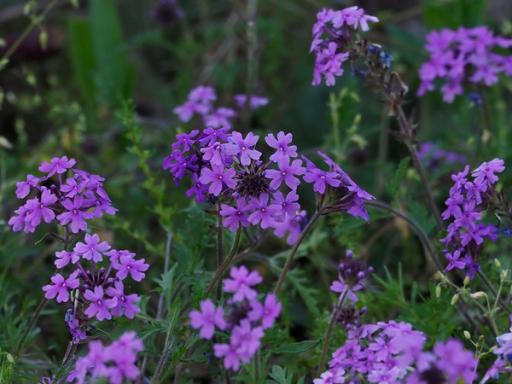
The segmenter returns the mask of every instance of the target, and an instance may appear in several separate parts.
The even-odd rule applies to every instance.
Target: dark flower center
[[[437,367],[433,365],[428,369],[424,371],[420,374],[420,379],[426,384],[444,384],[447,382],[444,373]]]
[[[236,190],[241,196],[246,197],[259,197],[263,193],[267,193],[269,190],[269,182],[260,169],[252,170],[244,170],[240,171],[236,177],[237,179],[237,185]]]

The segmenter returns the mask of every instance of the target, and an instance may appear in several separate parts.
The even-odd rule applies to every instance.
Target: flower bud
[[[458,301],[459,299],[459,295],[458,293],[454,295],[451,300],[451,305],[455,305]]]
[[[465,338],[469,340],[471,339],[471,335],[469,331],[465,330],[464,331],[463,333]]]
[[[482,291],[478,291],[471,294],[470,297],[477,300],[484,297],[487,297],[487,295],[486,293]]]
[[[435,292],[436,298],[440,298],[441,294],[441,287],[442,286],[438,285],[437,284]]]

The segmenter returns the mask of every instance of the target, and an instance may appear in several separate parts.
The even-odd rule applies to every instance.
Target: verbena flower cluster
[[[13,231],[23,231],[27,233],[33,232],[43,222],[48,224],[57,220],[59,224],[69,229],[73,234],[86,230],[88,226],[87,221],[93,219],[99,218],[105,214],[113,215],[117,211],[112,205],[110,199],[103,186],[104,178],[75,168],[76,160],[63,156],[53,158],[48,162],[43,162],[38,168],[45,175],[38,177],[29,174],[25,181],[21,181],[16,184],[16,195],[18,199],[27,199],[25,203],[17,209],[8,223]]]
[[[232,295],[227,301],[225,309],[221,306],[216,307],[210,299],[203,300],[200,304],[200,310],[194,310],[189,313],[191,327],[199,330],[199,335],[202,339],[209,340],[213,338],[216,329],[224,332],[220,340],[226,338],[225,332],[229,332],[229,340],[225,343],[215,343],[213,347],[215,357],[223,359],[224,367],[237,372],[241,365],[248,363],[258,350],[266,329],[271,328],[281,311],[281,305],[274,293],[266,293],[265,298],[258,299],[258,293],[253,288],[263,281],[259,272],[249,270],[244,266],[230,268],[230,277],[223,281],[223,291]]]
[[[120,384],[125,383],[127,379],[131,382],[139,378],[140,372],[136,364],[137,358],[137,354],[143,350],[143,343],[134,332],[126,332],[108,346],[104,346],[101,341],[91,341],[89,344],[89,351],[85,356],[78,358],[73,369],[67,378],[67,382],[81,384],[103,381],[104,380],[110,384]]]
[[[329,369],[318,378],[314,380],[314,384],[330,384],[354,382],[358,382],[362,376],[369,383],[390,384],[406,383],[411,384],[440,383],[455,384],[462,383],[469,384],[474,381],[477,362],[472,353],[464,349],[463,344],[456,340],[451,340],[436,343],[432,352],[424,351],[426,336],[421,332],[414,329],[409,323],[390,321],[370,324],[348,329],[347,339],[343,345],[334,352],[329,363]]]
[[[484,384],[493,378],[495,380],[499,378],[500,374],[505,372],[510,374],[512,371],[511,362],[512,364],[512,327],[509,333],[502,334],[496,338],[498,346],[493,352],[498,356],[492,366],[488,369],[480,383]]]
[[[459,269],[465,270],[466,274],[472,278],[479,269],[477,259],[481,251],[482,246],[485,239],[496,240],[499,231],[495,225],[483,223],[484,211],[489,208],[495,194],[494,186],[498,181],[497,174],[503,172],[505,168],[504,161],[499,158],[483,163],[469,174],[469,166],[465,167],[463,171],[452,175],[453,185],[450,190],[448,198],[445,203],[447,208],[442,214],[443,219],[449,222],[447,230],[447,235],[442,241],[446,248],[445,255],[448,262],[446,270]]]
[[[149,266],[144,259],[136,259],[135,254],[129,251],[112,249],[109,243],[101,240],[97,234],[86,234],[83,242],[77,242],[72,251],[65,250],[56,252],[55,266],[60,270],[67,267],[71,272],[66,275],[58,273],[51,277],[51,283],[43,287],[46,299],[54,299],[59,303],[71,303],[72,309],[68,310],[65,319],[73,338],[75,344],[86,337],[87,320],[94,318],[100,321],[123,316],[132,319],[139,311],[137,304],[140,297],[136,294],[129,294],[125,292],[125,283],[128,276],[134,281],[139,282],[145,277],[145,272]]]
[[[443,165],[447,165],[464,164],[466,161],[466,157],[461,154],[443,149],[438,145],[434,143],[430,142],[422,142],[418,147],[418,156],[425,166],[431,169],[435,169]]]
[[[336,293],[345,294],[347,298],[354,302],[358,300],[356,292],[364,288],[366,282],[366,278],[373,272],[373,268],[366,266],[363,260],[355,259],[351,250],[346,251],[346,257],[338,264],[338,279],[332,282],[330,290]]]
[[[512,55],[505,55],[501,50],[512,47],[512,40],[496,35],[485,25],[473,28],[460,28],[456,30],[446,29],[430,32],[427,36],[426,49],[429,55],[429,60],[422,65],[419,71],[421,82],[418,92],[420,96],[435,89],[437,79],[442,84],[441,89],[444,101],[451,103],[457,95],[463,94],[466,87],[490,86],[498,82],[500,73],[508,76],[512,76]]]
[[[214,103],[217,99],[217,95],[215,89],[209,86],[198,86],[189,92],[187,99],[185,103],[174,108],[174,112],[182,122],[188,122],[195,116],[199,116],[202,120],[205,127],[224,130],[230,130],[232,127],[232,121],[237,115],[237,111],[231,108],[222,106],[215,108]],[[247,105],[252,109],[257,109],[268,104],[268,99],[262,96],[252,95],[238,94],[233,98],[237,107],[243,108]]]
[[[343,64],[350,59],[352,46],[354,38],[354,34],[357,30],[368,31],[369,27],[368,23],[378,22],[378,18],[366,14],[364,10],[356,6],[352,6],[338,11],[330,9],[324,9],[317,14],[317,20],[313,27],[312,33],[313,37],[310,49],[315,55],[315,61],[312,85],[320,85],[323,77],[327,86],[334,86],[336,77],[342,76],[343,72]]]
[[[279,132],[275,135],[269,133],[265,138],[265,142],[272,153],[266,162],[262,160],[263,153],[255,148],[260,138],[251,131],[245,135],[236,131],[229,132],[230,127],[224,124],[217,127],[210,126],[205,122],[206,128],[201,131],[197,130],[177,134],[171,153],[164,161],[163,167],[171,172],[177,184],[187,175],[191,175],[192,187],[185,193],[199,202],[207,201],[220,205],[219,213],[222,217],[224,226],[235,232],[239,227],[258,226],[262,229],[272,229],[278,237],[287,236],[288,243],[292,244],[298,240],[306,213],[301,209],[297,190],[302,181],[313,184],[314,191],[321,195],[326,195],[329,190],[334,199],[328,210],[345,211],[354,216],[369,218],[363,203],[374,198],[360,188],[335,162],[323,153],[319,152],[329,169],[324,171],[304,156],[300,159],[291,133]]]

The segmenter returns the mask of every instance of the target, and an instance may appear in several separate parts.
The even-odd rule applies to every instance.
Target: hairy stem
[[[398,121],[401,133],[404,139],[404,141],[412,159],[414,166],[418,172],[423,189],[426,196],[427,202],[436,221],[437,226],[439,230],[444,229],[444,224],[442,220],[437,206],[433,197],[433,195],[427,176],[426,172],[420,160],[417,152],[415,143],[413,141],[413,132],[414,130],[410,121],[406,116],[404,111],[401,105],[395,105],[394,111]]]
[[[242,229],[239,227],[236,233],[234,242],[229,254],[219,267],[217,269],[211,281],[206,290],[206,295],[208,295],[215,287],[220,279],[221,279],[225,272],[229,267],[236,254],[237,254],[240,242],[241,234]]]
[[[284,265],[277,282],[275,287],[274,292],[277,295],[279,292],[286,276],[291,266],[294,257],[300,245],[307,235],[320,216],[320,211],[317,209],[303,230],[297,242],[292,249]]]
[[[333,312],[330,320],[326,334],[323,341],[319,363],[317,377],[321,374],[324,368],[326,356],[328,351],[329,343],[334,329],[334,325],[348,293],[348,287],[345,287],[339,299],[338,303]]]

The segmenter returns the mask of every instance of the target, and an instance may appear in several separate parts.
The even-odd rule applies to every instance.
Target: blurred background
[[[276,0],[53,0],[28,1],[0,0],[0,330],[0,353],[11,350],[27,314],[42,295],[39,289],[50,277],[55,244],[41,231],[29,236],[11,234],[6,222],[18,204],[14,197],[15,182],[36,171],[37,164],[53,156],[67,155],[76,158],[81,168],[106,177],[106,187],[119,213],[96,228],[120,248],[131,249],[152,262],[152,277],[158,276],[167,231],[175,231],[177,253],[188,247],[205,247],[199,226],[204,216],[191,209],[182,187],[176,187],[160,166],[178,129],[189,130],[193,125],[181,126],[171,109],[184,101],[190,89],[200,84],[216,87],[220,105],[229,105],[237,92],[267,96],[271,102],[251,117],[250,126],[260,135],[281,130],[293,132],[295,143],[307,153],[322,147],[333,154],[358,183],[382,200],[396,199],[428,231],[433,229],[433,219],[424,206],[416,175],[401,159],[407,156],[405,148],[391,133],[396,127],[376,96],[353,76],[344,76],[335,88],[311,87],[313,56],[308,53],[316,12],[325,7],[340,8],[359,4],[381,20],[366,37],[384,46],[393,58],[393,66],[409,87],[406,108],[417,122],[418,138],[481,163],[489,156],[510,159],[510,123],[507,115],[510,78],[491,88],[487,96],[498,137],[474,155],[481,132],[482,112],[467,98],[460,96],[452,106],[442,102],[438,92],[417,99],[418,68],[425,59],[424,36],[434,28],[485,25],[506,36],[512,35],[512,2],[508,0],[370,0],[362,1]],[[352,248],[370,260],[383,277],[387,267],[396,276],[398,265],[409,273],[406,279],[423,283],[429,276],[419,243],[402,222],[372,212],[372,225],[362,225],[343,217],[325,223],[308,244],[316,258],[303,263],[321,273],[316,288],[327,289],[341,249]],[[51,305],[42,319],[39,333],[32,336],[46,356],[33,359],[43,366],[60,353],[68,337],[62,330],[61,310]],[[446,196],[450,173],[464,164],[430,164],[432,184],[440,207]],[[313,319],[304,309],[313,304],[298,298],[294,332],[300,337]],[[270,241],[261,252],[271,254],[286,248],[283,244]],[[424,327],[433,327],[427,317],[441,314],[424,312]],[[144,290],[151,293],[156,284],[146,278]],[[429,331],[448,333],[456,327],[448,328]],[[318,296],[319,306],[328,299]]]

